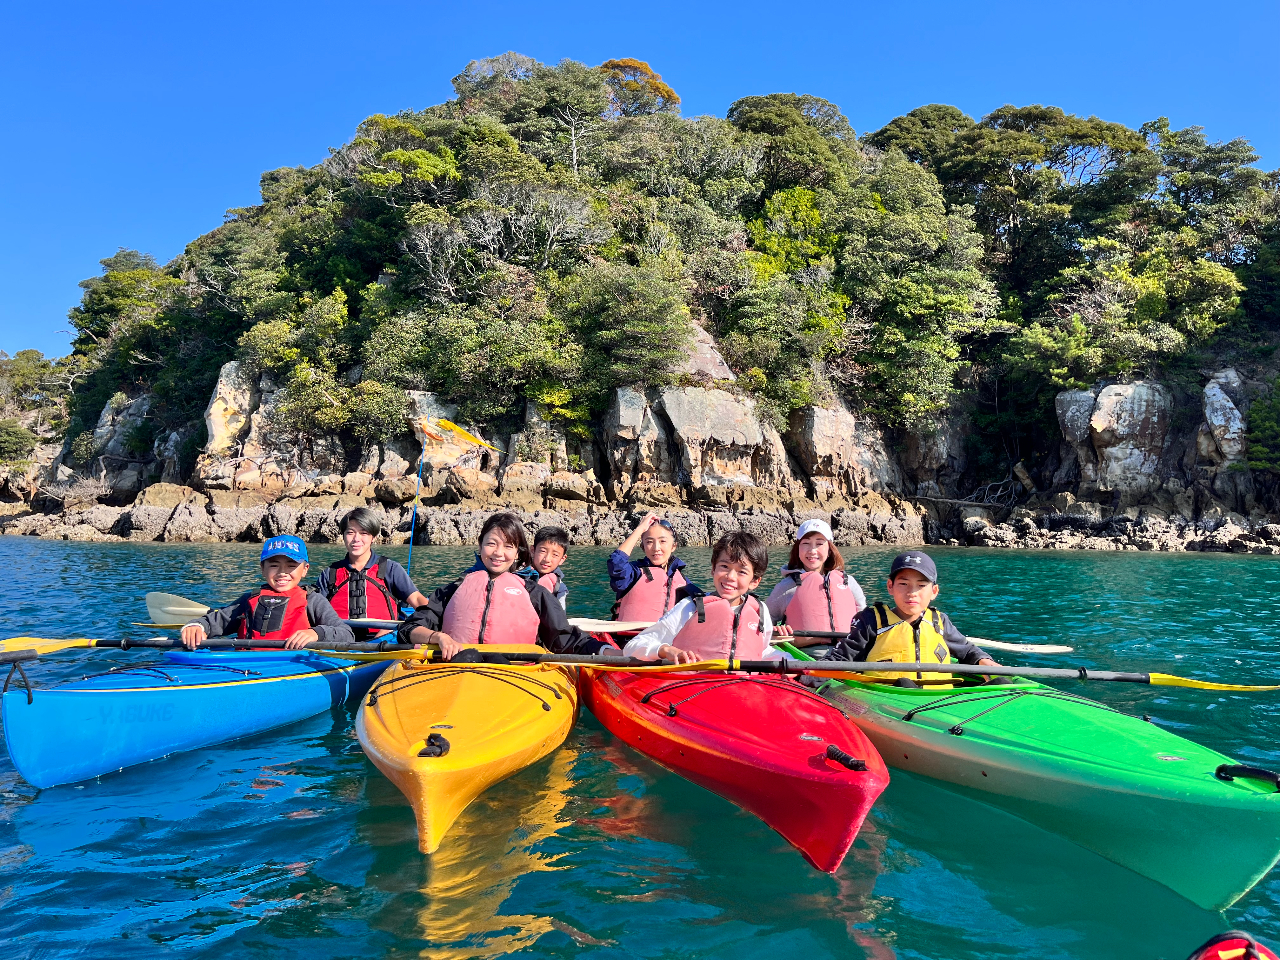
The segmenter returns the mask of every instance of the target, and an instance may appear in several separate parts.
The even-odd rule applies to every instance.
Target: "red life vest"
[[[786,623],[797,632],[805,629],[829,631],[849,632],[853,617],[861,610],[849,583],[849,579],[845,571],[833,571],[825,574],[819,571],[807,572],[792,571],[789,575],[799,583],[786,609]]]
[[[285,593],[280,593],[265,586],[249,595],[248,600],[250,615],[241,621],[237,635],[241,638],[256,639],[287,640],[296,632],[312,627],[306,608],[307,592],[298,586]]]
[[[379,576],[379,568],[386,558],[374,554],[362,570],[354,570],[346,559],[330,564],[331,584],[326,597],[342,619],[366,619],[401,620],[399,606],[383,577]]]
[[[613,608],[613,619],[621,621],[656,621],[671,609],[675,592],[678,588],[685,586],[687,582],[680,570],[671,567],[670,562],[667,568],[657,568],[648,564],[641,567],[641,575],[618,599]]]
[[[713,594],[693,598],[697,613],[681,629],[672,641],[672,645],[695,654],[701,659],[760,659],[764,650],[763,625],[760,601],[753,595],[748,595],[737,608],[718,596]]]
[[[537,582],[555,596],[561,580],[561,579],[555,570],[537,577]]]
[[[459,643],[537,644],[540,618],[531,601],[526,581],[512,573],[506,572],[492,578],[486,569],[467,573],[448,602],[443,615],[442,630]]]

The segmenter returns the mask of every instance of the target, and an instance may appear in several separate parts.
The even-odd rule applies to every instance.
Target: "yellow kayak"
[[[368,757],[408,798],[416,816],[420,851],[432,854],[462,811],[488,787],[548,755],[563,743],[576,717],[578,702],[576,687],[570,668],[548,664],[435,663],[402,659],[393,664],[369,692],[356,719],[356,733]],[[543,652],[537,647],[486,644],[483,652]]]

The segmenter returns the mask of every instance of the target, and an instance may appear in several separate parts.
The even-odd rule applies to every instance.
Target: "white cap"
[[[805,521],[801,524],[795,536],[797,543],[807,535],[815,532],[820,533],[828,540],[834,542],[834,536],[831,528],[829,524],[821,519],[817,518],[813,518]]]

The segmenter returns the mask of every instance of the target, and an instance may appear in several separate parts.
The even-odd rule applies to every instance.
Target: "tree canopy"
[[[300,434],[332,434],[355,446],[400,428],[410,388],[436,391],[476,424],[516,424],[529,402],[582,433],[616,386],[675,383],[696,322],[716,338],[743,391],[780,427],[795,409],[841,397],[899,429],[925,429],[958,403],[974,409],[980,443],[1022,457],[1034,447],[1056,390],[1093,381],[1180,369],[1204,351],[1280,338],[1280,175],[1263,173],[1245,140],[1211,144],[1199,128],[1174,129],[1161,117],[1137,129],[1049,106],[1004,106],[977,120],[946,104],[922,106],[859,139],[838,106],[813,94],[777,93],[738,99],[723,118],[680,116],[678,95],[648,63],[632,58],[548,64],[511,52],[471,63],[453,79],[454,99],[422,110],[371,116],[320,165],[263,173],[260,204],[236,210],[167,265],[127,249],[105,259],[70,315],[76,334],[72,356],[53,363],[21,354],[0,361],[12,413],[61,383],[73,437],[91,431],[111,397],[151,394],[156,437],[178,430],[198,442],[201,413],[222,362],[241,358],[284,390],[280,412]]]

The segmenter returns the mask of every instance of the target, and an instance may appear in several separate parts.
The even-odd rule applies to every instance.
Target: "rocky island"
[[[107,259],[70,316],[78,334],[71,356],[49,361],[29,350],[1,360],[0,527],[5,533],[80,540],[255,541],[280,532],[332,543],[343,512],[367,504],[383,512],[388,542],[469,543],[495,507],[517,509],[532,526],[558,522],[581,544],[617,544],[645,511],[662,511],[687,543],[700,546],[737,527],[782,544],[807,517],[828,518],[841,543],[945,543],[998,547],[1279,553],[1280,210],[1276,175],[1260,172],[1245,140],[1216,145],[1158,119],[1138,130],[1045,107],[1004,107],[977,122],[951,107],[925,106],[862,138],[827,100],[795,93],[743,98],[723,118],[678,116],[679,97],[642,61],[547,65],[512,54],[473,63],[454,81],[457,98],[425,110],[371,118],[321,165],[265,173],[261,205],[237,210],[168,265],[125,249]],[[431,428],[441,418],[464,425],[485,447]]]

